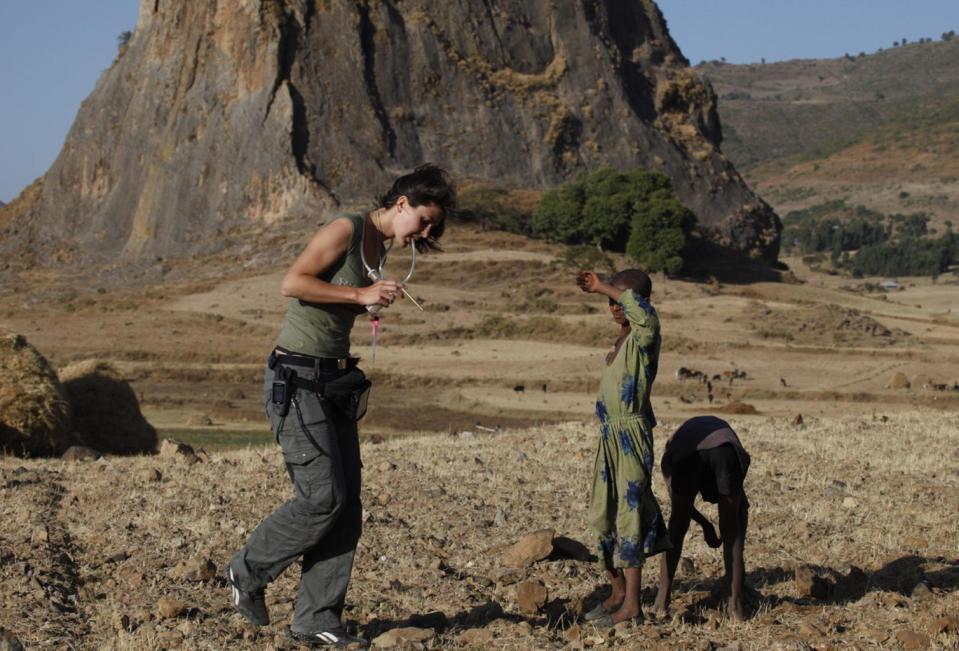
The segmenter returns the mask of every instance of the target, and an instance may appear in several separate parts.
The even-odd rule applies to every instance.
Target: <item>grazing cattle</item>
[[[695,379],[704,383],[707,381],[707,374],[701,371],[684,367],[680,367],[677,371],[677,379],[681,381],[688,379]]]
[[[788,387],[787,382],[785,378],[780,378],[780,382],[783,388],[784,387]]]
[[[521,384],[518,384],[513,387],[514,392],[519,393],[524,392],[525,390],[525,386]]]

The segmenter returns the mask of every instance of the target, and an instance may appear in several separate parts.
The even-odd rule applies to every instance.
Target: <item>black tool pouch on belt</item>
[[[345,416],[356,421],[360,420],[366,413],[369,394],[372,384],[357,368],[359,378],[351,377],[353,373],[346,377],[344,382],[332,381],[326,383],[323,392],[323,396],[331,405],[335,409]]]
[[[295,387],[296,371],[288,367],[280,367],[276,374],[279,380],[273,382],[271,400],[273,408],[276,414],[281,417],[285,417],[289,412],[291,402],[296,389]]]

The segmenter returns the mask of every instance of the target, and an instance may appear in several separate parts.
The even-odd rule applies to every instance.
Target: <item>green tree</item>
[[[581,212],[586,199],[585,192],[585,174],[581,174],[576,180],[564,184],[561,188],[547,192],[542,198],[533,216],[533,234],[565,243],[583,243],[582,235]]]
[[[533,234],[569,244],[598,245],[604,249],[624,252],[653,271],[664,269],[673,274],[683,267],[683,252],[688,236],[696,222],[695,215],[680,203],[668,175],[638,167],[625,173],[605,167],[588,175],[582,174],[575,180],[544,195],[534,215]]]
[[[639,263],[647,266],[650,271],[664,270],[669,273],[678,273],[682,268],[684,263],[683,254],[689,234],[696,223],[695,215],[688,209],[681,205],[675,195],[662,191],[635,202],[630,234],[626,249],[627,254]]]

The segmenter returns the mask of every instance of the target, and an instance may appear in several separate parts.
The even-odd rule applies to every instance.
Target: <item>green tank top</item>
[[[349,336],[357,314],[354,305],[326,303],[320,304],[292,298],[289,303],[283,326],[276,344],[292,352],[320,357],[344,358],[349,356],[350,346]],[[318,277],[332,284],[359,287],[369,286],[372,282],[366,275],[362,263],[361,252],[364,214],[344,213],[334,216],[333,220],[343,218],[350,220],[352,232],[346,252],[332,267]]]

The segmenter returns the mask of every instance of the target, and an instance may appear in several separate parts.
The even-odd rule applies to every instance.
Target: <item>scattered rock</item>
[[[924,600],[932,597],[933,593],[928,584],[924,581],[921,581],[916,584],[911,593],[911,598],[915,600]]]
[[[493,641],[493,632],[485,628],[472,628],[464,631],[458,636],[457,640],[461,645],[474,646],[484,646]]]
[[[216,566],[209,558],[199,557],[180,562],[172,571],[173,576],[179,580],[196,582],[210,580],[216,576]]]
[[[679,566],[680,574],[685,579],[696,575],[696,569],[694,561],[688,557],[681,557]]]
[[[959,633],[959,618],[952,616],[945,616],[932,621],[928,626],[929,632],[934,635],[939,635],[944,633],[952,635]]]
[[[435,633],[433,630],[414,627],[405,627],[392,629],[378,636],[371,641],[375,647],[390,648],[397,646],[408,646],[413,644],[426,642],[434,637]]]
[[[908,650],[928,648],[930,643],[928,636],[911,630],[900,630],[894,636],[902,645],[904,649]]]
[[[543,529],[526,535],[503,553],[502,560],[503,567],[527,567],[536,561],[546,558],[553,550],[554,531],[550,529]]]
[[[158,454],[159,458],[165,460],[174,460],[183,461],[190,464],[195,463],[199,460],[192,447],[188,444],[171,439],[164,439],[160,444]]]
[[[146,468],[141,470],[139,476],[142,481],[146,483],[153,482],[158,482],[162,480],[162,473],[158,470],[154,468]]]
[[[517,601],[521,610],[528,614],[536,613],[546,602],[548,595],[546,587],[540,580],[531,580],[519,584],[517,588]]]
[[[501,509],[497,509],[493,522],[494,526],[502,526],[506,521],[507,517],[505,512]]]
[[[801,427],[804,423],[804,422],[802,414],[796,414],[796,415],[792,420],[792,425],[796,427]]]
[[[798,592],[801,597],[811,597],[817,599],[824,599],[828,594],[828,583],[816,574],[811,567],[805,565],[798,567],[795,571],[795,585]]]
[[[94,460],[101,456],[99,452],[90,447],[82,445],[71,445],[61,456],[62,459],[68,461],[77,461]]]
[[[163,619],[171,619],[177,617],[186,609],[186,605],[181,601],[172,597],[165,595],[158,600],[157,604],[158,612]]]
[[[195,413],[190,415],[187,420],[187,425],[196,426],[209,426],[213,425],[213,421],[208,415]]]
[[[582,636],[581,625],[575,624],[564,632],[563,636],[566,641],[573,644],[580,642]]]
[[[46,525],[39,525],[34,531],[31,536],[30,541],[32,545],[35,545],[48,542],[49,540],[49,532]]]
[[[377,468],[379,472],[388,472],[392,471],[396,469],[396,465],[389,461],[384,461],[379,464]]]
[[[507,568],[501,570],[495,574],[493,581],[500,585],[510,585],[519,582],[526,578],[527,574],[527,570],[524,568]]]
[[[859,502],[851,496],[848,496],[843,499],[842,503],[842,507],[850,510],[855,509],[859,506]]]

